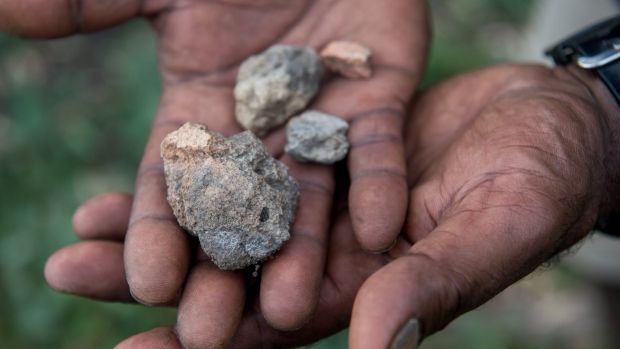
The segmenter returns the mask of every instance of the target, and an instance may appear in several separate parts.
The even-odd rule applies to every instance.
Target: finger
[[[324,271],[327,248],[327,242],[334,188],[333,168],[329,166],[310,164],[300,164],[285,154],[282,161],[289,166],[290,172],[299,184],[301,193],[295,221],[291,230],[291,238],[273,260],[266,263],[262,275],[260,296],[262,312],[267,322],[276,329],[293,331],[305,324],[315,312]]]
[[[86,0],[25,0],[21,1],[0,1],[0,30],[28,37],[49,38],[64,36],[76,33],[95,31],[116,25],[142,14],[144,10],[142,5],[144,1],[138,0],[120,0],[108,1]]]
[[[404,116],[406,105],[419,79],[411,64],[401,67],[393,66],[388,58],[378,54],[374,76],[369,81],[357,81],[337,79],[328,84],[322,91],[314,106],[318,110],[343,117],[349,121],[350,125],[348,136],[351,146],[348,159],[348,164],[351,180],[349,200],[353,226],[361,246],[371,251],[382,251],[388,249],[396,239],[405,219],[407,204],[406,162],[402,136]]]
[[[170,83],[166,87],[158,115],[143,157],[137,177],[135,195],[130,222],[125,243],[125,263],[128,280],[132,293],[137,300],[149,304],[164,304],[173,302],[179,297],[188,268],[190,253],[188,234],[178,225],[166,198],[166,187],[160,151],[160,143],[167,134],[177,129],[186,122],[196,122],[205,124],[212,130],[229,134],[235,132],[238,127],[232,118],[224,117],[232,114],[232,92],[227,88],[215,87],[196,80],[182,82]]]
[[[123,193],[107,193],[95,197],[82,204],[76,211],[73,217],[73,228],[78,237],[82,239],[95,239],[114,240],[123,241],[127,230],[133,198],[131,194]]]
[[[402,134],[405,105],[402,98],[413,88],[413,78],[401,72],[390,69],[380,69],[370,81],[337,80],[326,86],[313,108],[348,119],[350,125],[348,136],[351,146],[348,159],[348,164],[351,180],[349,200],[353,225],[357,237],[363,247],[372,251],[381,251],[389,248],[397,236],[404,221],[407,205],[407,189],[405,159]]]
[[[422,75],[426,58],[428,32],[426,1],[395,1],[386,6],[383,2],[364,0],[355,2],[340,2],[330,7],[329,16],[343,17],[358,14],[361,8],[366,13],[381,13],[381,16],[364,16],[363,25],[358,21],[344,21],[338,31],[317,29],[314,21],[300,23],[297,29],[284,38],[285,42],[305,41],[307,31],[315,33],[308,44],[319,49],[332,40],[348,40],[358,42],[372,49],[373,77],[368,80],[351,80],[336,78],[324,86],[312,108],[347,119],[352,123],[349,136],[352,146],[349,156],[349,170],[352,181],[349,198],[354,230],[362,246],[370,251],[381,251],[389,248],[396,239],[405,218],[407,204],[405,173],[405,162],[402,141],[402,120],[406,107]]]
[[[205,261],[194,267],[189,277],[179,305],[177,331],[184,348],[225,348],[234,335],[241,320],[245,298],[245,287],[242,273],[222,271],[210,262]]]
[[[349,201],[354,229],[358,239],[363,247],[371,251],[383,251],[391,247],[396,239],[404,222],[407,208],[407,184],[405,156],[402,135],[402,113],[395,111],[377,110],[371,114],[356,118],[352,121],[349,133],[351,147],[348,164],[351,178]]]
[[[78,243],[64,248],[54,253],[48,260],[45,267],[44,275],[50,287],[60,292],[73,294],[85,297],[111,301],[133,302],[126,280],[123,263],[123,247],[121,243],[105,241],[88,241]]]
[[[349,216],[345,211],[334,218],[329,239],[330,248],[327,265],[324,275],[324,280],[321,284],[320,295],[315,315],[300,329],[293,331],[282,331],[275,329],[265,320],[258,307],[249,309],[246,313],[230,347],[234,349],[264,347],[297,347],[311,343],[328,336],[345,328],[349,323],[349,319],[354,297],[358,289],[367,277],[386,263],[384,255],[364,253],[356,240],[352,230]]]
[[[414,329],[418,325],[422,336],[427,336],[441,329],[457,316],[480,305],[509,285],[530,272],[547,258],[561,239],[566,223],[549,217],[558,217],[558,212],[550,205],[543,207],[537,203],[547,199],[539,197],[525,204],[526,209],[522,210],[516,205],[503,205],[487,200],[490,209],[465,209],[447,218],[427,237],[415,243],[406,256],[396,260],[370,277],[361,288],[356,298],[353,310],[349,340],[352,349],[389,347],[397,337],[408,336],[410,342],[419,340]],[[481,197],[477,196],[471,202],[481,203]],[[546,212],[544,216],[533,212]]]
[[[181,349],[182,347],[175,334],[173,329],[169,327],[160,327],[131,337],[120,343],[114,348],[119,349]]]
[[[155,126],[149,142],[137,177],[135,194],[130,221],[125,242],[125,251],[124,255],[127,278],[133,296],[140,302],[148,304],[164,304],[172,302],[178,298],[189,265],[190,251],[188,235],[178,224],[166,199],[166,187],[162,164],[156,149],[165,135],[177,128],[176,125],[164,125],[159,127]]]

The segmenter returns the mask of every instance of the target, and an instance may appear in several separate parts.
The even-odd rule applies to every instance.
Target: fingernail
[[[416,349],[420,338],[420,327],[419,322],[416,318],[412,318],[405,323],[401,328],[392,341],[390,349]]]

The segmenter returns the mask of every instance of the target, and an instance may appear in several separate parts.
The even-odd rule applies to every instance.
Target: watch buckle
[[[580,56],[577,61],[577,65],[584,69],[596,69],[602,67],[606,65],[614,62],[620,59],[620,38],[613,38],[606,41],[601,47],[602,47],[601,51],[597,53],[592,55],[588,55]]]

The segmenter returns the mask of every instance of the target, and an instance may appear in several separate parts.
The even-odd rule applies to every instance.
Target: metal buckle
[[[598,53],[593,55],[579,57],[577,61],[578,66],[584,69],[596,69],[602,67],[606,65],[614,62],[620,59],[620,38],[608,39],[602,46],[605,49]]]

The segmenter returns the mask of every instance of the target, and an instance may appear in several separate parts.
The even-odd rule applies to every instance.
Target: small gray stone
[[[289,229],[296,211],[299,194],[298,184],[289,174],[286,166],[269,155],[259,139],[250,132],[244,132],[228,138],[216,132],[211,132],[203,125],[188,123],[166,136],[161,145],[161,153],[164,163],[168,200],[180,225],[190,233],[198,236],[202,248],[218,267],[224,270],[240,269],[264,260],[278,250],[290,237]]]
[[[287,143],[285,147],[285,151],[298,161],[307,162],[316,162],[326,164],[332,164],[346,157],[349,147],[346,134],[349,127],[347,122],[340,118],[317,111],[307,111],[289,121],[286,128]]]
[[[239,123],[246,129],[250,130],[259,136],[263,136],[270,130],[283,124],[292,116],[305,108],[318,91],[322,74],[321,60],[317,52],[313,49],[278,44],[273,46],[264,52],[247,59],[240,67],[234,92],[236,104],[236,116]]]

